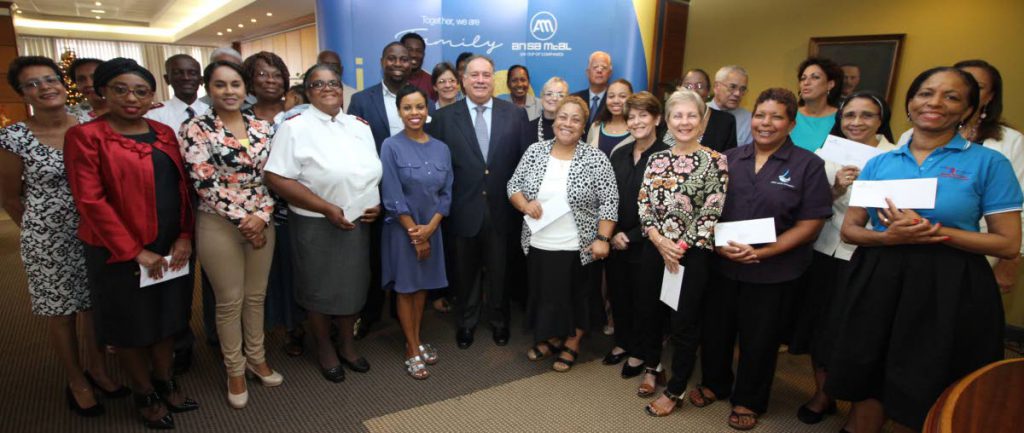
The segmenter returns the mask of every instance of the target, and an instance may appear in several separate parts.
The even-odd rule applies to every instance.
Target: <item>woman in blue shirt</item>
[[[890,200],[888,209],[848,208],[841,232],[843,240],[859,246],[850,264],[851,278],[837,293],[841,307],[836,320],[836,338],[825,391],[838,399],[854,401],[857,408],[849,426],[859,433],[880,431],[886,415],[909,429],[920,430],[930,407],[947,386],[972,371],[1003,357],[1002,338],[1004,319],[996,281],[984,255],[1012,258],[1020,254],[1022,193],[1009,161],[997,152],[963,139],[957,129],[979,106],[979,84],[970,74],[946,66],[923,71],[912,83],[906,97],[906,108],[915,131],[908,145],[872,159],[861,172],[860,180],[938,178],[934,210],[899,209]],[[978,221],[984,215],[990,232],[979,232]],[[872,228],[863,227],[870,220]]]
[[[830,59],[811,57],[801,63],[798,69],[799,91],[799,108],[796,118],[796,124],[790,135],[791,139],[797,146],[813,152],[822,146],[827,136],[834,126],[835,122],[835,116],[841,95],[841,86],[843,78],[842,70]]]

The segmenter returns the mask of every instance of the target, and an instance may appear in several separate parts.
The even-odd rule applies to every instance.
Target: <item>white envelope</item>
[[[375,188],[365,194],[352,198],[342,209],[345,219],[354,224],[358,224],[365,210],[380,204],[379,196]]]
[[[854,206],[868,208],[885,208],[889,206],[884,199],[890,198],[897,207],[903,209],[934,209],[937,187],[937,178],[887,180],[879,181],[854,181],[850,198],[849,206]]]
[[[547,202],[540,202],[542,213],[541,218],[537,219],[524,215],[524,219],[532,234],[536,233],[549,225],[556,220],[570,211],[568,200],[550,200]]]
[[[774,218],[763,218],[758,219],[728,222],[720,222],[715,225],[714,230],[715,246],[727,246],[729,241],[732,241],[749,245],[772,243],[776,241],[776,234]]]
[[[674,310],[677,310],[679,301],[685,268],[680,265],[677,273],[673,274],[665,267],[660,295],[660,300]]]
[[[820,158],[846,166],[851,165],[862,169],[872,157],[885,153],[877,148],[833,135],[829,135],[826,139],[822,147],[816,153]]]
[[[169,266],[165,268],[162,277],[158,279],[154,279],[149,276],[148,268],[143,267],[140,263],[140,288],[142,288],[180,277],[188,275],[190,265],[186,262],[185,266],[184,266],[178,270],[172,270]],[[168,265],[171,261],[173,256],[169,255],[164,257]]]

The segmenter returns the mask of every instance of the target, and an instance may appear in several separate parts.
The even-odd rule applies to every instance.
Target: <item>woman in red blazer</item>
[[[181,269],[190,262],[193,221],[187,183],[174,131],[162,124],[142,118],[151,104],[156,83],[152,74],[131,59],[117,58],[99,65],[94,74],[95,87],[108,104],[109,112],[94,121],[71,128],[66,134],[65,163],[74,200],[81,216],[78,233],[85,245],[88,278],[96,312],[95,322],[99,341],[116,347],[122,364],[129,376],[137,407],[147,427],[167,429],[175,425],[170,413],[197,410],[198,403],[184,396],[172,376],[173,337],[186,329],[193,282],[190,274],[144,287],[140,284],[140,272],[158,280],[165,271]]]

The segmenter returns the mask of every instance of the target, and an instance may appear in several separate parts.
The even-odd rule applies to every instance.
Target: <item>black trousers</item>
[[[653,368],[660,365],[667,322],[672,310],[660,300],[661,286],[664,269],[664,262],[662,257],[655,247],[648,242],[643,245],[641,270],[639,278],[639,284],[634,287],[635,295],[634,316],[636,333],[633,338],[635,350],[631,352],[635,358],[644,360],[645,366]]]
[[[632,245],[625,251],[613,250],[607,260],[606,267],[606,276],[608,288],[608,294],[615,323],[614,344],[637,356],[640,350],[637,344],[642,332],[636,319],[640,300],[638,288],[641,284],[643,272],[642,265],[643,261],[642,255],[646,240],[642,244]]]
[[[710,279],[710,261],[714,253],[706,249],[694,248],[687,251],[679,264],[685,268],[679,301],[676,310],[671,312],[671,322],[669,343],[672,349],[671,377],[667,385],[667,391],[675,395],[681,395],[694,369],[697,349],[701,338],[700,326],[701,322],[702,300]]]
[[[730,396],[733,406],[743,406],[759,414],[767,410],[770,393],[776,367],[786,301],[793,282],[764,284],[735,281],[713,270],[710,284],[704,295],[703,312],[701,323],[701,361],[703,373],[702,384],[713,391],[719,400]],[[740,355],[735,375],[732,370],[734,346],[738,339]]]
[[[505,290],[506,277],[507,235],[497,229],[489,215],[485,215],[484,221],[480,230],[475,236],[470,237],[452,236],[454,279],[454,286],[457,299],[456,303],[457,325],[461,328],[476,328],[485,309],[490,323],[495,328],[508,327],[509,306]]]

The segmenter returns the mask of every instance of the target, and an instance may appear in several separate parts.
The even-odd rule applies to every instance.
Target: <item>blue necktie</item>
[[[594,120],[597,114],[597,111],[599,106],[600,96],[596,95],[592,97],[592,102],[590,106],[590,115],[588,120],[588,124],[593,123]]]

